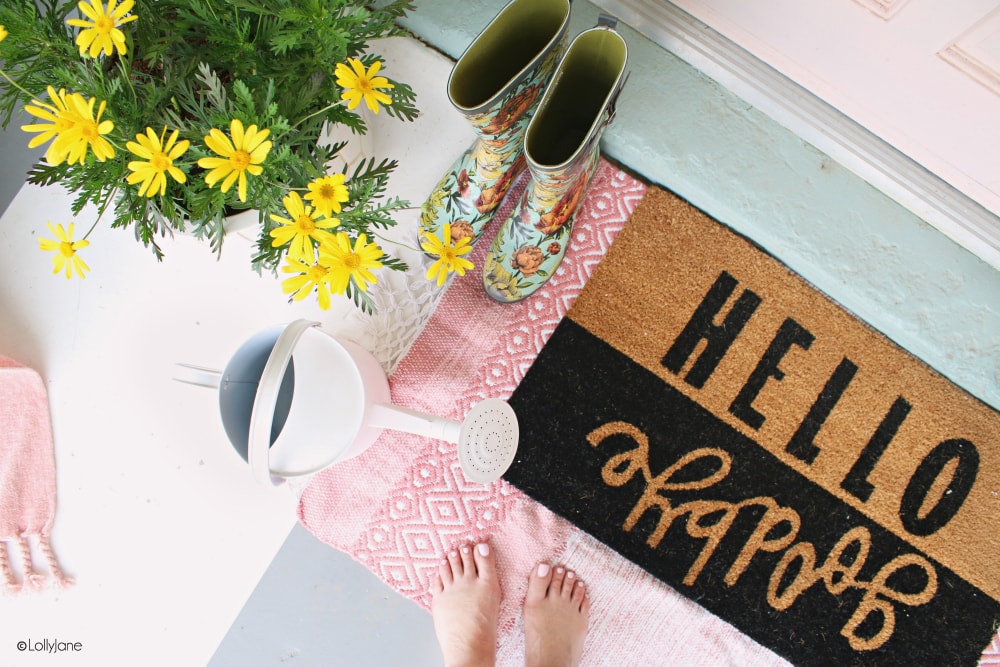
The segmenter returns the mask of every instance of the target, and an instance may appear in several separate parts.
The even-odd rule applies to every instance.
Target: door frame
[[[709,26],[666,0],[596,0],[597,4],[653,41],[704,73],[817,148],[995,268],[1000,269],[1000,217],[817,96],[779,72]]]

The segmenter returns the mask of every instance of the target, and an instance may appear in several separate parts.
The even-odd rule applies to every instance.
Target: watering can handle
[[[274,478],[271,474],[269,456],[273,418],[278,395],[287,367],[295,347],[302,335],[309,329],[321,323],[301,319],[288,324],[277,338],[260,377],[251,413],[248,442],[248,462],[255,478],[261,483],[277,485],[283,481]]]
[[[217,370],[178,362],[175,365],[173,379],[177,381],[205,387],[218,389],[221,381],[221,372]]]

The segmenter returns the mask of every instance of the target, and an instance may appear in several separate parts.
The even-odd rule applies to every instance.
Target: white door
[[[880,149],[844,148],[826,145],[826,126],[799,133],[853,168],[852,161],[875,162],[855,170],[983,258],[1000,268],[1000,3],[996,0],[672,0],[597,0],[620,13],[624,21],[641,14],[638,24],[655,39],[670,48],[677,46],[676,34],[690,15],[853,121],[938,178],[938,184],[920,182],[919,169],[900,176]],[[742,66],[720,58],[704,70],[727,85],[751,74],[729,71],[710,71],[713,66],[725,70]],[[767,112],[776,100],[760,100],[759,81],[736,92]],[[795,100],[778,100],[777,119],[799,131],[782,116]],[[953,201],[940,203],[940,181],[947,185],[945,196]],[[687,37],[700,40],[696,24]],[[794,92],[779,92],[771,95],[794,97]],[[828,117],[812,122],[830,126]],[[917,180],[903,185],[900,193],[900,180]]]

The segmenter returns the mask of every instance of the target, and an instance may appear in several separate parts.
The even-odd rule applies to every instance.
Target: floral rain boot
[[[599,142],[604,129],[614,118],[616,100],[626,80],[627,45],[615,29],[617,19],[602,15],[597,27],[582,32],[571,43],[525,133],[525,156],[531,179],[519,201],[504,221],[492,244],[484,266],[484,286],[488,295],[497,301],[511,303],[528,297],[542,286],[557,269],[565,254],[576,209],[596,169],[600,155]]]
[[[467,238],[478,239],[510,187],[524,169],[523,138],[528,122],[566,47],[571,0],[512,0],[490,23],[456,62],[448,81],[448,99],[472,125],[477,139],[443,177],[422,207],[419,234],[421,242],[430,234],[441,236],[443,226],[450,223],[453,242]]]

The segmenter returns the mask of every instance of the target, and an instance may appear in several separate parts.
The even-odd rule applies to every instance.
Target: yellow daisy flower
[[[168,173],[178,183],[186,183],[186,175],[179,169],[173,165],[173,161],[179,158],[190,146],[188,139],[177,142],[178,130],[174,130],[164,144],[163,137],[166,132],[166,127],[160,137],[148,126],[145,134],[137,134],[135,142],[128,142],[126,146],[130,152],[143,159],[129,162],[128,167],[132,172],[126,179],[129,184],[141,183],[138,194],[142,196],[152,197],[156,194],[164,195],[166,189]]]
[[[427,270],[426,277],[429,281],[436,279],[439,286],[444,284],[449,274],[453,272],[463,277],[467,269],[472,269],[474,264],[461,256],[472,251],[471,238],[466,237],[453,244],[451,237],[451,224],[444,224],[441,238],[434,234],[427,234],[421,243],[421,247],[428,253],[438,257]]]
[[[0,24],[0,42],[2,42],[8,35],[9,34],[4,25]]]
[[[47,90],[53,106],[35,100],[24,108],[32,115],[51,122],[21,126],[23,131],[41,133],[29,142],[29,149],[39,145],[50,139],[54,140],[46,153],[46,161],[55,166],[67,160],[71,164],[78,162],[82,164],[87,154],[88,148],[92,148],[96,158],[101,161],[114,157],[114,147],[102,136],[109,133],[115,128],[111,120],[100,120],[106,106],[105,100],[101,102],[95,118],[94,112],[95,98],[87,99],[78,93],[67,93],[61,89],[57,94],[50,85]]]
[[[338,213],[342,211],[341,203],[349,201],[348,189],[345,184],[345,174],[334,174],[320,177],[308,184],[309,193],[305,196],[306,200],[310,201],[320,215],[331,218],[333,213]]]
[[[60,89],[57,93],[52,86],[47,86],[47,92],[52,104],[48,104],[35,100],[24,108],[30,114],[49,123],[38,123],[21,126],[22,131],[29,132],[39,133],[29,141],[28,148],[34,148],[52,139],[56,139],[68,132],[74,127],[79,119],[75,113],[67,104],[65,89]],[[55,140],[49,147],[44,158],[49,164],[56,165],[64,161],[68,150],[57,151]]]
[[[118,27],[136,19],[135,15],[125,16],[134,7],[134,0],[123,0],[119,5],[116,0],[109,0],[106,8],[99,0],[89,0],[78,2],[79,11],[88,19],[67,19],[66,24],[83,28],[75,39],[81,56],[88,53],[90,57],[95,58],[102,52],[110,57],[117,49],[118,55],[124,55],[126,51],[125,35]]]
[[[329,269],[330,288],[333,293],[344,294],[351,280],[362,291],[367,291],[367,283],[376,283],[378,278],[369,270],[381,268],[382,264],[379,260],[384,252],[374,243],[368,245],[365,233],[359,234],[352,249],[351,240],[346,232],[339,232],[333,242],[320,246],[320,263]]]
[[[78,163],[82,164],[87,154],[88,147],[92,149],[96,158],[100,161],[115,157],[113,145],[101,136],[111,132],[114,128],[113,122],[109,120],[100,121],[106,106],[106,101],[101,101],[95,117],[94,112],[95,98],[85,99],[79,92],[66,95],[67,105],[75,117],[75,125],[62,133],[52,142],[58,153],[64,151],[70,164]]]
[[[53,259],[54,268],[53,274],[64,271],[67,279],[71,278],[74,271],[81,279],[85,277],[85,272],[90,270],[89,266],[78,256],[77,251],[90,245],[88,240],[73,241],[74,223],[70,223],[67,231],[60,223],[54,226],[48,221],[47,226],[56,239],[38,239],[41,250],[55,252]]]
[[[293,191],[282,199],[290,218],[270,214],[272,220],[283,225],[270,231],[270,236],[273,237],[272,246],[277,247],[289,244],[288,256],[290,260],[298,259],[311,261],[315,259],[314,241],[320,243],[334,241],[334,235],[324,230],[339,226],[340,222],[337,218],[320,218],[317,212],[314,212],[312,206],[305,205],[297,192]]]
[[[331,304],[331,293],[329,285],[329,269],[318,263],[310,264],[299,259],[293,259],[288,257],[287,264],[282,267],[283,272],[297,274],[282,281],[282,288],[285,294],[291,294],[293,300],[299,301],[303,299],[316,290],[318,303],[321,309],[328,310]]]
[[[348,109],[352,110],[358,106],[363,98],[368,108],[375,113],[379,112],[379,103],[387,105],[391,103],[391,98],[379,89],[390,89],[395,87],[384,77],[376,76],[382,65],[381,61],[375,61],[367,71],[361,61],[355,58],[348,58],[347,64],[337,63],[335,70],[337,84],[345,89],[341,97],[348,102]]]
[[[199,160],[197,165],[211,170],[206,177],[206,182],[210,188],[220,179],[224,179],[221,185],[222,192],[227,192],[238,179],[238,194],[241,202],[246,202],[246,174],[259,175],[264,171],[261,166],[272,146],[272,142],[265,140],[269,133],[268,129],[259,130],[254,123],[245,129],[240,119],[232,119],[230,129],[232,140],[215,127],[204,139],[206,146],[221,157],[206,157]]]

